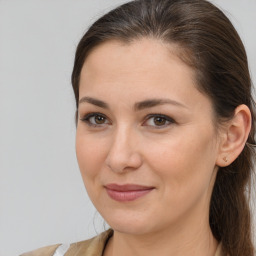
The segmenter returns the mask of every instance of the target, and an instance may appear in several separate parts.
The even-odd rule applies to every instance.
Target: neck
[[[193,220],[189,226],[187,222],[176,224],[175,227],[167,227],[166,229],[156,232],[148,234],[142,234],[138,235],[121,233],[122,232],[114,231],[114,236],[110,239],[103,256],[116,256],[120,255],[127,256],[145,256],[143,255],[152,256],[158,255],[165,256],[214,256],[215,254],[218,243],[213,236],[208,222],[208,218],[202,219],[198,218],[198,221]]]

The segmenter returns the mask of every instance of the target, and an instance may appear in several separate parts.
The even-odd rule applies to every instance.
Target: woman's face
[[[217,170],[216,163],[218,152],[218,142],[213,123],[213,114],[211,101],[196,89],[193,70],[182,62],[174,53],[176,48],[151,39],[142,39],[126,45],[117,41],[110,41],[102,44],[93,50],[86,59],[81,73],[79,93],[80,97],[76,142],[77,158],[85,186],[93,203],[102,216],[113,229],[121,232],[133,234],[143,234],[169,228],[174,228],[199,219],[208,221],[210,198]]]

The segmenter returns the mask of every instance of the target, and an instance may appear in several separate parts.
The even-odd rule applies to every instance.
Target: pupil
[[[98,124],[100,124],[104,123],[104,119],[105,121],[104,117],[100,116],[96,116],[95,118],[95,122]]]
[[[166,121],[164,118],[160,117],[155,117],[154,120],[155,124],[159,126],[162,125],[164,125]]]

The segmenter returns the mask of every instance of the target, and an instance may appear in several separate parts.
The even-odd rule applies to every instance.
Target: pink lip
[[[128,201],[132,201],[137,199],[147,194],[153,190],[155,188],[146,186],[131,184],[120,185],[116,184],[109,184],[105,186],[107,192],[110,197],[111,198],[117,201],[123,202]]]

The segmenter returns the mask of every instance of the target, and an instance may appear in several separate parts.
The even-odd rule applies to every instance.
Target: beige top
[[[102,256],[106,244],[107,244],[108,240],[113,234],[113,230],[110,229],[93,238],[85,241],[83,241],[69,245],[57,245],[41,248],[31,252],[20,255],[23,256]],[[223,256],[222,250],[221,248],[221,244],[219,244],[215,256]]]

